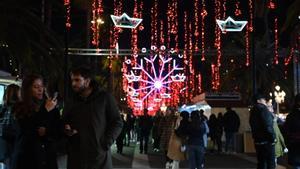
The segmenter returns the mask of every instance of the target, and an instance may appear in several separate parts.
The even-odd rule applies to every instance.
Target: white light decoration
[[[116,54],[119,54],[119,46],[117,42],[116,44],[116,48],[115,46],[116,52]]]
[[[137,18],[131,18],[125,13],[124,13],[120,16],[111,15],[112,20],[114,24],[116,27],[125,28],[129,28],[134,29],[141,23],[143,19]]]
[[[155,81],[154,86],[156,89],[159,89],[163,86],[161,81]]]
[[[279,104],[283,103],[285,98],[286,94],[282,89],[280,92],[280,87],[281,86],[277,85],[276,84],[274,94],[275,100],[277,104],[277,114],[281,113],[279,111]]]
[[[129,82],[129,83],[132,82],[136,82],[140,80],[141,78],[141,76],[135,76],[132,70],[131,73],[132,74],[126,75],[125,75],[127,79]]]
[[[236,21],[230,17],[228,17],[225,21],[217,19],[216,20],[217,23],[222,32],[238,32],[242,31],[245,26],[247,23],[247,21]]]
[[[142,50],[142,53],[146,53],[147,51],[147,49],[146,48],[142,48],[141,52]]]

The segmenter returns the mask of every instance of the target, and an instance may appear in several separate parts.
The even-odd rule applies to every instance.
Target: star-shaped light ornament
[[[129,28],[134,29],[141,23],[143,19],[137,18],[131,18],[125,13],[124,13],[120,16],[111,15],[112,20],[114,24],[116,27],[125,28]]]
[[[230,17],[228,17],[225,21],[221,20],[219,20],[217,19],[216,21],[218,25],[222,32],[238,32],[242,31],[245,26],[247,23],[247,21],[236,21]]]

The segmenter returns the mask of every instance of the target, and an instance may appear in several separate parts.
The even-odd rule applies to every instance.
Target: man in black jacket
[[[234,138],[236,134],[239,130],[240,124],[240,119],[238,115],[231,107],[227,107],[226,110],[227,110],[224,115],[223,118],[223,122],[225,134],[226,141],[225,144],[225,152],[229,153],[230,152],[234,152]]]
[[[266,98],[265,96],[261,94],[257,94],[254,98],[255,103],[253,107],[250,112],[250,120],[249,120],[255,145],[258,163],[257,164],[257,169],[275,169],[275,146],[274,148],[275,142],[275,134],[273,126],[273,118],[266,105]]]
[[[71,73],[72,88],[75,93],[75,95],[69,104],[68,103],[64,109],[65,121],[65,133],[69,136],[68,149],[67,169],[112,169],[112,163],[110,147],[121,132],[123,124],[116,102],[112,95],[104,91],[100,90],[94,78],[90,69],[85,67],[78,67],[80,68],[73,69]]]
[[[140,153],[142,153],[147,154],[148,148],[148,143],[149,137],[153,124],[152,118],[149,116],[148,111],[147,109],[144,109],[144,115],[140,117],[139,121],[139,125],[141,133],[140,138]]]

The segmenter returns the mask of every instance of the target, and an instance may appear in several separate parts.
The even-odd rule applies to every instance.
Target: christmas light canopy
[[[247,23],[247,21],[236,21],[230,17],[228,17],[225,21],[217,19],[216,20],[217,23],[222,32],[238,32],[242,31],[245,26]]]
[[[128,28],[135,29],[142,21],[142,19],[138,18],[131,18],[125,13],[124,13],[120,16],[111,15],[112,20],[115,26],[117,27],[124,28]]]

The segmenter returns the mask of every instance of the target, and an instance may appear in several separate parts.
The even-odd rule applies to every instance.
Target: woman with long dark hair
[[[37,75],[31,75],[23,78],[22,88],[21,92],[23,101],[15,107],[15,112],[17,127],[17,132],[15,152],[14,161],[14,169],[56,169],[58,168],[56,158],[55,142],[57,138],[59,129],[59,122],[60,117],[58,109],[56,108],[57,102],[56,97],[52,98],[44,98],[45,94],[45,89],[42,76]]]

